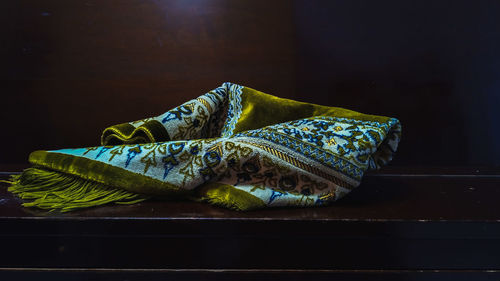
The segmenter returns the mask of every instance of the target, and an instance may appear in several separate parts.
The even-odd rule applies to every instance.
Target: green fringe
[[[233,186],[215,182],[207,183],[198,188],[197,198],[190,198],[193,200],[200,202],[207,202],[214,205],[227,208],[238,211],[245,211],[263,208],[267,205],[259,198],[247,192],[237,189]]]
[[[13,175],[8,183],[12,185],[7,189],[25,201],[22,206],[29,207],[36,207],[47,210],[65,212],[112,203],[121,204],[134,204],[149,199],[147,195],[132,193],[125,190],[107,186],[103,184],[55,171],[47,170],[39,168],[28,168],[20,175]]]

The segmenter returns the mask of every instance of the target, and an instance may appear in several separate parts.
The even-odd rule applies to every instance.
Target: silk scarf
[[[237,210],[249,210],[267,207],[290,206],[313,206],[326,205],[340,198],[359,185],[365,171],[379,168],[391,160],[401,138],[401,126],[398,119],[364,114],[341,108],[317,105],[272,96],[250,88],[226,82],[222,86],[155,117],[107,127],[102,134],[101,146],[43,151],[30,153],[29,162],[34,166],[11,178],[9,190],[21,198],[24,206],[64,212],[111,203],[132,204],[147,200],[190,200],[201,201]]]

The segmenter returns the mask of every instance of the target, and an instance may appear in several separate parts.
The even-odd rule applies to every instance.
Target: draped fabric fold
[[[267,207],[286,206],[309,206],[326,205],[340,198],[359,185],[365,171],[380,168],[391,160],[401,138],[401,126],[398,119],[364,114],[341,108],[324,106],[284,99],[231,83],[225,83],[219,87],[158,116],[112,126],[105,129],[101,137],[101,146],[93,147],[33,152],[28,159],[33,166],[11,180],[9,190],[24,200],[24,205],[51,210],[68,211],[111,203],[128,204],[154,199],[196,200],[238,210],[248,210]]]

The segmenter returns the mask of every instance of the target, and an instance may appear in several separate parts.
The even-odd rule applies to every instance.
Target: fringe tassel
[[[47,210],[65,212],[112,203],[121,204],[132,204],[148,200],[148,196],[129,192],[125,190],[107,186],[103,184],[59,172],[36,168],[28,168],[20,175],[12,175],[10,181],[8,181],[11,185],[8,190],[27,202],[22,203],[26,207],[36,207]]]
[[[219,183],[208,183],[198,189],[198,198],[191,198],[196,201],[207,202],[214,205],[223,207],[239,211],[245,211],[257,209],[266,207],[265,203],[260,199],[251,194],[241,190],[237,189],[230,185]]]

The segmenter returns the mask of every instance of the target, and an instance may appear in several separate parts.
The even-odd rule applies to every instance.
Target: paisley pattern
[[[89,164],[94,161],[122,169],[140,177],[152,178],[184,190],[196,190],[206,186],[226,186],[257,198],[266,206],[301,206],[324,205],[340,198],[359,185],[364,172],[369,169],[377,169],[391,160],[400,139],[401,127],[398,119],[355,113],[343,114],[342,109],[335,110],[340,114],[323,114],[295,120],[295,115],[285,116],[286,122],[274,123],[271,116],[267,126],[235,133],[235,128],[246,114],[259,114],[259,104],[248,106],[248,97],[267,99],[279,99],[249,88],[230,83],[225,84],[193,100],[187,102],[158,116],[109,127],[104,132],[102,146],[85,148],[53,150],[47,153],[87,159]],[[219,195],[218,202],[226,200],[229,207],[232,194]],[[296,102],[299,111],[302,103]]]

